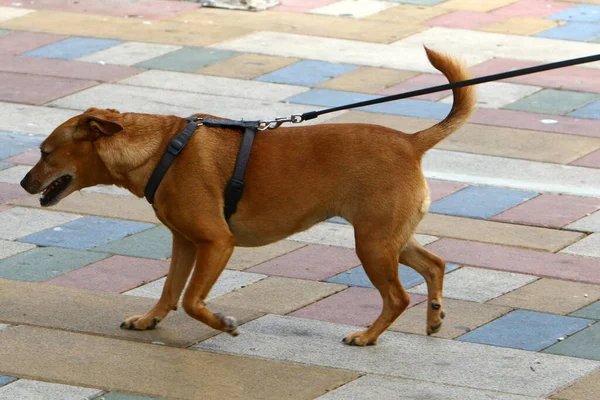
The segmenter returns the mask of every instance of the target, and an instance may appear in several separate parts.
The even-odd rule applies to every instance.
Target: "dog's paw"
[[[427,320],[427,330],[426,328],[427,335],[431,335],[436,333],[440,331],[442,326],[442,321],[445,317],[445,313],[440,303],[436,301],[431,301],[431,309],[428,313]]]
[[[221,313],[217,313],[213,315],[220,320],[225,326],[225,327],[224,331],[235,337],[239,335],[239,331],[237,330],[238,324],[237,320],[233,317],[229,316],[225,316],[225,315]]]
[[[155,317],[151,318],[143,316],[135,316],[129,318],[125,321],[121,323],[120,328],[130,330],[152,330],[156,328],[160,322],[160,319]]]
[[[359,331],[348,335],[341,340],[346,344],[353,346],[368,346],[377,344],[377,339],[372,339],[367,336],[366,331]]]

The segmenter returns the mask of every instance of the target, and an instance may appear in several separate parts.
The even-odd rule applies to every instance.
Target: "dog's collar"
[[[217,127],[235,129],[243,129],[244,133],[236,161],[235,167],[231,178],[226,187],[224,195],[224,213],[227,221],[237,209],[237,205],[241,198],[245,184],[244,182],[245,172],[256,133],[261,125],[261,121],[241,121],[206,119],[194,117],[189,117],[185,119],[189,122],[182,131],[170,141],[163,156],[154,170],[144,190],[144,196],[150,204],[153,204],[156,191],[167,171],[177,156],[186,146],[189,140],[199,126]]]

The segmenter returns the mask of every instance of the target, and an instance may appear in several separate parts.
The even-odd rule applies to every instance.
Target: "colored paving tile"
[[[136,64],[136,66],[144,68],[167,70],[183,72],[191,72],[208,65],[227,59],[236,55],[238,53],[231,51],[227,51],[209,48],[185,47],[178,50],[173,51],[158,57],[153,58]]]
[[[560,90],[546,89],[504,107],[504,109],[538,113],[564,115],[593,101],[598,98],[598,94],[575,92]]]
[[[29,195],[20,185],[4,183],[0,182],[0,204],[3,203],[25,197]]]
[[[550,15],[545,18],[555,20],[571,21],[586,22],[600,22],[600,6],[590,5],[577,5],[577,6],[569,8],[560,12]]]
[[[379,113],[410,116],[422,118],[443,119],[450,111],[450,105],[419,100],[406,99],[390,103],[386,103],[359,108],[358,110]],[[336,91],[325,89],[313,89],[287,99],[287,102],[299,104],[305,104],[321,106],[337,106],[362,101],[370,100],[380,97],[378,96],[349,92]]]
[[[0,213],[0,238],[4,239],[13,240],[37,232],[72,221],[80,217],[79,215],[23,208],[16,207],[4,212]]]
[[[376,289],[371,289],[352,287],[309,305],[288,315],[295,317],[319,320],[344,324],[359,326],[368,326],[379,316],[382,310],[382,301],[380,293]],[[411,295],[411,301],[409,307],[422,302],[426,300],[426,296]]]
[[[487,0],[483,2],[475,0],[446,0],[445,2],[441,3],[440,8],[446,8],[456,10],[466,10],[484,12],[491,11],[518,1],[519,0]]]
[[[259,81],[279,83],[306,86],[313,86],[317,84],[356,69],[358,67],[351,65],[337,64],[318,61],[304,60],[265,75],[255,78]]]
[[[67,38],[67,36],[54,34],[21,31],[17,31],[5,36],[0,37],[0,54],[5,55],[14,55],[33,50],[40,47],[54,43]]]
[[[169,269],[169,263],[162,261],[121,256],[113,256],[100,261],[61,275],[60,275],[45,282],[49,284],[64,286],[82,289],[119,293],[132,289],[146,282],[152,281],[166,275]]]
[[[456,340],[467,342],[486,344],[495,346],[508,347],[533,351],[539,351],[559,341],[560,339],[586,328],[591,321],[586,319],[561,316],[521,310],[516,310],[460,337]]]
[[[596,323],[588,328],[576,333],[562,341],[544,350],[544,352],[554,354],[597,360],[600,360],[600,349],[597,344],[600,340],[600,323]]]
[[[593,213],[570,224],[564,228],[569,229],[576,230],[586,232],[600,232],[600,210]]]
[[[3,162],[0,162],[0,170],[5,169],[6,169],[12,166],[12,164]]]
[[[324,81],[316,85],[316,87],[335,90],[365,93],[377,93],[384,89],[411,78],[415,77],[418,73],[411,71],[369,67],[360,67],[337,77]]]
[[[21,379],[7,386],[0,387],[0,398],[11,400],[14,399],[77,399],[88,399],[93,398],[102,393],[102,390],[82,387],[73,386],[55,383],[30,380],[26,379]]]
[[[433,203],[432,204],[429,211],[434,213],[465,217],[474,218],[486,219],[535,197],[537,193],[531,192],[512,190],[490,187],[470,186]]]
[[[583,239],[562,250],[561,249],[561,253],[571,254],[583,256],[587,257],[591,257],[600,258],[600,233],[595,233]]]
[[[548,0],[520,0],[504,7],[502,7],[492,11],[491,13],[495,15],[501,15],[505,17],[532,17],[539,18],[547,16],[572,7],[572,4],[558,1]]]
[[[532,94],[542,89],[541,88],[534,86],[516,84],[512,83],[496,82],[491,82],[477,86],[477,107],[486,108],[499,108],[516,101],[524,97]],[[453,96],[449,96],[442,99],[441,101],[445,103],[452,104],[453,100]]]
[[[8,376],[0,376],[0,387],[12,382],[16,380],[16,378]]]
[[[543,278],[490,301],[488,304],[500,305],[529,310],[557,314],[568,314],[597,300],[600,299],[600,286],[552,279]]]
[[[600,150],[598,150],[593,152],[570,163],[572,165],[587,167],[592,168],[600,168]],[[8,159],[9,162],[14,162]]]
[[[167,228],[160,226],[126,237],[122,239],[113,241],[107,244],[93,248],[92,251],[104,252],[135,257],[158,259],[165,259],[171,256],[171,251],[172,235]]]
[[[477,302],[484,302],[521,287],[536,280],[538,277],[527,275],[489,270],[478,268],[464,267],[447,275],[444,280],[444,297]],[[427,294],[427,287],[424,283],[410,289],[411,292],[421,294]]]
[[[447,0],[391,0],[391,1],[399,3],[407,4],[411,4],[427,6],[432,6],[437,4],[442,3]]]
[[[374,287],[366,274],[362,266],[358,266],[347,271],[343,272],[325,280],[327,282],[344,284],[344,285],[368,288],[374,288]],[[410,288],[424,282],[423,277],[413,269],[407,266],[400,264],[398,268],[401,282],[405,288]],[[459,265],[447,263],[446,266],[446,273],[453,271],[459,268]]]
[[[303,279],[318,280],[322,280],[331,276],[347,270],[360,264],[360,261],[353,250],[341,248],[310,245],[294,251],[261,264],[247,270],[249,272]]]
[[[541,195],[495,216],[491,219],[493,220],[532,225],[560,228],[588,215],[594,212],[600,208],[600,199],[562,195],[546,194]]]
[[[426,179],[430,190],[430,198],[432,202],[436,201],[451,194],[463,189],[466,185],[462,183],[457,182],[447,181],[432,179]]]
[[[236,247],[227,265],[227,268],[233,270],[244,270],[288,253],[303,247],[304,244],[287,240],[283,240],[265,246],[250,248]]]
[[[441,330],[434,335],[436,337],[452,339],[481,326],[511,311],[511,308],[474,302],[444,298],[442,304],[446,316],[443,322]],[[415,334],[426,335],[426,321],[427,309],[429,306],[429,302],[423,302],[405,311],[401,315],[392,325],[389,329],[393,331],[397,331]]]
[[[289,12],[302,13],[318,8],[322,7],[328,4],[336,3],[339,0],[285,0],[280,2],[280,4],[271,10],[278,11]]]
[[[480,28],[481,31],[506,34],[515,35],[522,35],[529,36],[555,27],[559,24],[554,21],[544,20],[531,17],[512,17],[486,25]]]
[[[50,77],[35,75],[30,75],[14,73],[0,72],[0,101],[5,101],[17,103],[32,104],[36,105],[46,103],[50,101],[67,95],[97,85],[96,81]]]
[[[0,37],[10,34],[11,32],[10,30],[0,29]]]
[[[383,21],[392,22],[398,24],[419,24],[432,18],[449,12],[449,10],[445,10],[438,7],[424,7],[417,4],[400,3],[395,7],[391,8],[370,16],[366,17],[366,19],[378,21]]]
[[[180,49],[180,46],[137,42],[127,42],[78,58],[78,60],[83,61],[101,63],[122,65],[129,66],[149,60]]]
[[[19,184],[22,180],[25,175],[32,169],[27,166],[12,166],[6,167],[0,172],[0,182],[12,184]],[[39,205],[39,200],[37,202]]]
[[[0,277],[2,278],[38,282],[44,281],[106,258],[109,254],[91,252],[69,249],[46,247],[44,248],[37,248],[17,254],[11,257],[0,260]]]
[[[469,11],[456,11],[429,20],[425,23],[430,26],[440,26],[452,28],[471,29],[475,29],[502,19],[503,17],[488,13]]]
[[[35,245],[4,240],[0,240],[0,259],[3,259],[31,249],[36,247]]]
[[[600,272],[597,267],[598,261],[594,259],[581,257],[565,254],[555,254],[530,250],[457,240],[443,238],[427,246],[428,250],[433,252],[450,262],[493,269],[534,275],[596,284],[600,283]]]
[[[394,3],[374,0],[342,0],[332,4],[312,10],[309,12],[316,14],[335,16],[358,18],[363,18],[373,14],[375,14],[389,8],[396,6]]]
[[[379,94],[384,95],[391,95],[413,91],[423,89],[429,87],[447,84],[447,80],[443,76],[431,74],[420,74],[420,75],[410,78],[396,85],[392,86],[380,91]],[[451,91],[444,91],[413,97],[416,99],[425,100],[435,102],[447,96]]]
[[[549,29],[534,35],[536,37],[565,40],[584,41],[588,41],[600,36],[600,26],[594,23],[574,22],[569,22],[569,23]]]
[[[588,105],[580,108],[568,114],[571,117],[592,119],[596,120],[600,119],[600,101],[596,101]]]
[[[299,61],[299,59],[293,58],[272,56],[260,54],[241,54],[194,71],[199,74],[221,76],[240,79],[246,79],[250,80],[269,73]]]
[[[116,40],[89,38],[73,37],[23,53],[24,56],[61,59],[71,60],[120,44],[122,41]]]
[[[111,392],[112,393],[107,393],[100,396],[93,400],[162,400],[161,398],[144,396],[135,395],[123,393]]]
[[[267,315],[244,325],[244,334],[233,340],[224,335],[219,335],[192,347],[196,349],[230,353],[332,367],[337,367],[369,373],[428,381],[440,384],[451,384],[460,386],[542,397],[595,370],[600,363],[594,361],[481,345],[453,340],[437,341],[433,338],[388,331],[380,338],[378,347],[373,351],[366,351],[339,344],[340,339],[358,328],[350,326],[300,318]],[[535,366],[537,372],[532,371],[528,366]]]
[[[578,380],[573,385],[559,391],[550,397],[550,399],[563,400],[582,400],[593,399],[600,391],[600,371],[586,376]]]
[[[29,134],[45,136],[63,122],[72,117],[79,114],[79,112],[72,110],[43,107],[9,103],[0,103],[0,109],[3,114],[2,122],[0,124],[0,129],[6,131],[21,132],[25,134]],[[32,123],[31,115],[36,115],[36,121]]]
[[[43,231],[19,239],[20,242],[31,243],[40,246],[46,246],[61,247],[77,249],[88,249],[106,244],[113,241],[118,240],[130,235],[152,228],[153,225],[143,223],[96,217],[86,216],[74,221]]]
[[[597,302],[582,308],[574,313],[570,314],[572,316],[585,318],[592,319],[600,320],[600,301],[597,301]]]
[[[0,159],[2,159],[22,153],[32,148],[37,148],[44,138],[33,136],[10,132],[0,131]]]

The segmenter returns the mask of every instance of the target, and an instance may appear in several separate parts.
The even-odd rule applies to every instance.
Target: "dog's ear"
[[[94,140],[101,136],[110,136],[120,132],[124,129],[122,125],[114,121],[107,120],[100,117],[89,115],[83,115],[79,121],[74,134],[73,133],[73,138],[77,140]]]

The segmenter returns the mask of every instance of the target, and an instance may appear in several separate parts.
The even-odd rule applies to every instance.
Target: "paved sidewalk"
[[[420,274],[399,265],[402,282],[411,294],[412,305],[373,348],[344,347],[341,337],[374,321],[382,304],[354,252],[353,228],[338,217],[276,244],[260,248],[238,248],[210,295],[209,308],[233,315],[243,323],[238,338],[218,333],[176,310],[155,331],[135,332],[118,329],[123,318],[147,311],[159,296],[169,264],[171,237],[145,201],[115,187],[96,187],[72,195],[51,209],[44,209],[17,184],[38,158],[38,145],[59,123],[91,106],[186,116],[200,111],[238,119],[283,116],[443,83],[443,78],[427,63],[422,44],[463,57],[477,76],[600,52],[600,0],[285,0],[269,11],[247,12],[202,8],[195,2],[159,0],[87,1],[37,0],[22,2],[0,0],[0,399],[316,399],[533,399],[592,400],[600,395],[600,62],[480,85],[478,109],[468,124],[429,153],[423,162],[432,193],[432,209],[418,228],[418,240],[448,261],[444,295],[447,315],[440,333],[425,337],[426,291]],[[369,122],[413,132],[433,124],[450,112],[450,92],[319,117],[319,122]]]

